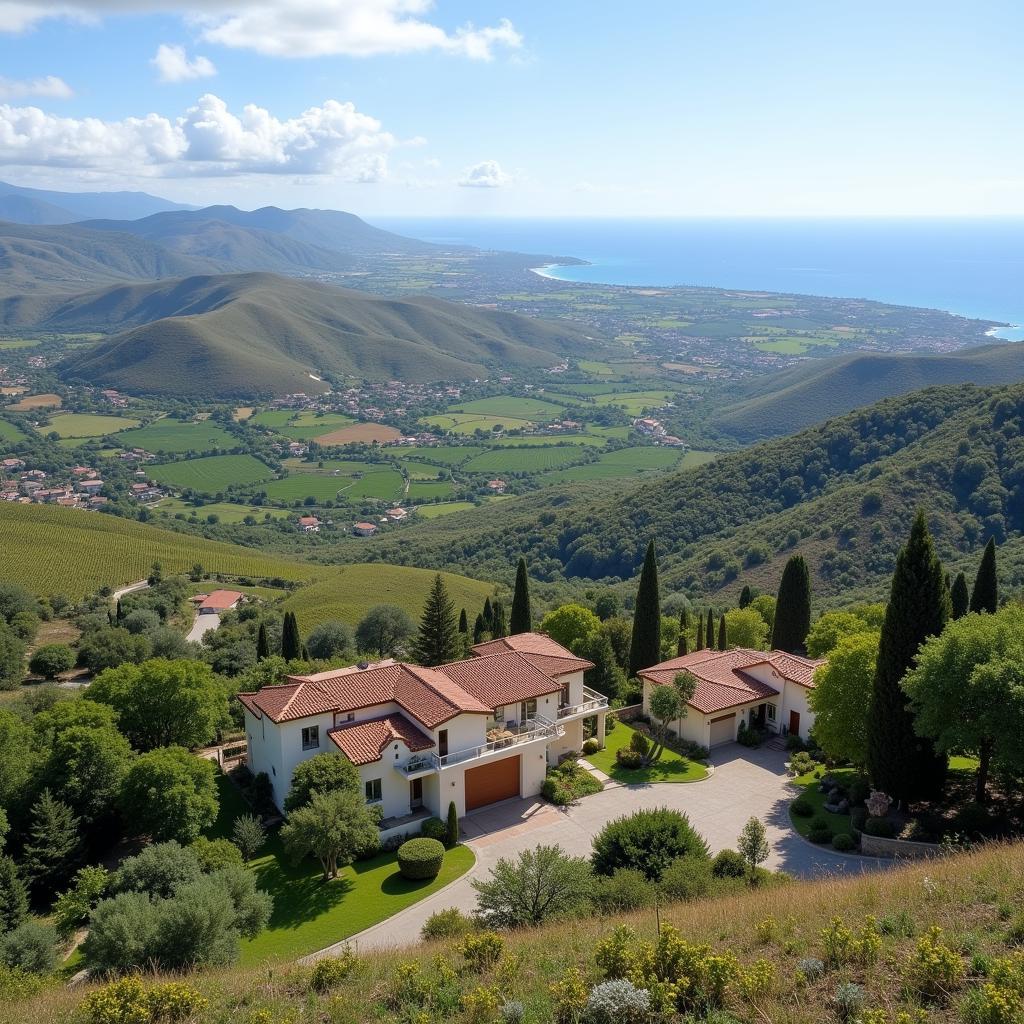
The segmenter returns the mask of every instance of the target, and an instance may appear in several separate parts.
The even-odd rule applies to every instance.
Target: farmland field
[[[586,434],[556,434],[554,435],[530,435],[519,437],[503,437],[495,442],[495,446],[504,448],[511,447],[531,447],[549,445],[556,443],[569,444],[580,446],[603,447],[606,442],[603,437]]]
[[[251,484],[270,478],[271,472],[264,463],[248,454],[214,456],[153,465],[148,468],[149,475],[160,483],[181,488],[189,488],[206,493],[215,493],[223,490],[232,484]]]
[[[390,449],[396,453],[401,452],[401,458],[411,458],[433,463],[437,463],[443,466],[458,465],[486,451],[485,447],[472,445],[436,447],[406,447],[399,449]]]
[[[49,425],[41,429],[43,433],[57,432],[62,438],[85,438],[102,436],[138,426],[139,420],[119,416],[111,415],[64,413],[52,417]]]
[[[116,586],[144,578],[154,561],[160,561],[166,573],[183,573],[199,561],[209,572],[260,577],[279,577],[299,581],[309,580],[324,572],[323,568],[266,555],[260,551],[172,532],[103,513],[45,505],[20,505],[5,502],[0,507],[0,561],[4,566],[4,579],[20,584],[39,595],[61,593],[78,600],[104,585]]]
[[[377,604],[397,604],[418,620],[436,571],[379,563],[358,563],[335,568],[317,567],[322,576],[317,582],[296,591],[282,605],[282,610],[295,612],[303,636],[321,621],[336,619],[355,625],[370,608]],[[471,621],[486,597],[494,591],[492,584],[449,573],[441,573],[456,608],[466,607]]]
[[[295,415],[295,412],[288,410],[267,410],[251,416],[248,420],[249,424],[261,426],[273,429],[286,425],[291,418]]]
[[[595,397],[595,403],[600,406],[607,406],[612,405],[620,407],[629,415],[639,416],[647,409],[657,408],[665,404],[672,396],[673,392],[659,390],[624,392],[599,396]]]
[[[463,467],[466,472],[484,473],[517,472],[530,473],[559,468],[580,460],[581,452],[577,446],[568,445],[559,447],[516,448],[496,449],[476,457]]]
[[[339,490],[351,482],[351,476],[334,476],[309,473],[292,473],[288,477],[270,481],[262,488],[270,499],[285,502],[302,501],[308,497],[313,497],[318,502],[323,502],[336,500]]]
[[[535,398],[510,395],[484,398],[451,406],[448,411],[454,413],[466,413],[489,417],[510,417],[545,422],[560,414],[563,410],[561,406]]]
[[[8,420],[0,418],[0,441],[14,443],[25,439],[26,435],[18,426]]]
[[[428,504],[418,507],[416,511],[416,517],[426,519],[434,519],[446,515],[458,512],[471,510],[477,507],[472,502],[464,501]]]
[[[10,350],[21,349],[35,346],[39,344],[38,340],[15,338],[0,338],[0,350]]]
[[[41,408],[59,408],[62,403],[60,396],[52,393],[44,393],[46,394],[26,395],[18,400],[20,401],[6,407],[12,411],[28,411]]]
[[[595,462],[546,474],[542,478],[544,483],[560,483],[578,481],[621,478],[652,470],[672,468],[678,464],[682,453],[677,449],[649,447],[636,447],[623,449],[603,455]]]
[[[427,501],[441,497],[449,497],[455,492],[451,483],[447,481],[413,481],[409,483],[408,496],[408,501]]]
[[[281,424],[276,424],[271,427],[275,432],[294,440],[305,441],[325,435],[351,425],[356,421],[345,414],[333,413],[318,414],[307,409],[297,415],[291,414],[292,418]],[[260,414],[253,418],[253,422],[261,422],[260,418],[267,414]]]
[[[363,477],[354,481],[343,489],[343,497],[352,500],[363,498],[377,498],[390,501],[398,499],[402,494],[404,486],[404,479],[399,471],[395,469],[385,469],[365,473]]]
[[[525,419],[509,417],[487,416],[469,413],[444,413],[423,418],[422,422],[429,426],[437,426],[448,432],[463,435],[471,435],[479,429],[489,433],[493,432],[495,427],[501,427],[507,430],[525,428],[532,425],[532,421]]]
[[[402,436],[400,431],[393,427],[377,423],[363,422],[352,424],[316,437],[317,442],[325,446],[361,443],[386,443],[396,440]]]
[[[240,443],[239,439],[217,424],[209,421],[191,422],[162,418],[140,428],[121,432],[115,436],[118,442],[127,447],[138,447],[154,453],[162,452],[180,454],[191,451],[202,452],[237,447]]]
[[[440,467],[419,461],[408,459],[401,459],[400,464],[411,480],[432,480],[437,479],[438,473],[444,470]]]
[[[170,497],[161,500],[156,510],[170,515],[181,513],[188,515],[195,514],[198,518],[203,519],[212,514],[217,516],[221,522],[234,524],[242,522],[247,515],[252,515],[261,523],[267,515],[275,519],[286,518],[292,514],[288,510],[265,506],[252,506],[223,502],[212,502],[199,506],[193,505],[181,499]]]

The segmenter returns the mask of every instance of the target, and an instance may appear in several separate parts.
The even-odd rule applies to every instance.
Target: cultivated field
[[[59,408],[62,403],[60,396],[52,393],[46,393],[35,395],[26,395],[17,402],[7,407],[12,411],[29,411],[41,408]]]
[[[400,431],[395,428],[381,424],[368,423],[357,423],[320,435],[316,437],[317,442],[324,446],[352,444],[357,443],[385,443],[393,441],[402,436]]]
[[[440,503],[428,504],[418,507],[415,514],[418,518],[433,519],[454,513],[471,510],[477,507],[472,502],[464,501],[455,501]]]
[[[626,392],[596,396],[594,400],[596,405],[603,406],[617,406],[622,408],[628,415],[639,416],[647,409],[655,409],[664,405],[672,396],[672,392],[661,390]]]
[[[562,406],[535,398],[510,395],[490,397],[453,405],[446,411],[453,413],[464,413],[490,417],[508,417],[546,422],[561,414],[563,410]]]
[[[431,500],[450,496],[455,492],[451,483],[446,481],[414,481],[409,482],[408,498],[411,502]]]
[[[189,488],[205,493],[218,493],[233,484],[250,484],[269,479],[272,474],[268,467],[255,457],[246,454],[214,456],[153,465],[146,470],[152,478],[160,483],[183,489]]]
[[[486,416],[470,413],[446,413],[425,417],[421,422],[429,426],[437,426],[447,432],[462,435],[473,435],[477,429],[490,433],[497,428],[508,430],[525,428],[534,424],[532,420],[510,417]]]
[[[25,439],[26,435],[21,429],[11,422],[5,419],[0,419],[0,442],[14,443]]]
[[[581,453],[576,446],[494,449],[476,457],[463,467],[466,472],[483,473],[517,472],[530,473],[560,468],[580,459]]]
[[[239,440],[218,424],[209,421],[191,422],[162,418],[140,428],[116,434],[116,440],[127,448],[138,447],[154,453],[162,452],[180,454],[192,451],[199,452],[233,448],[240,444]]]
[[[139,420],[112,415],[64,413],[53,416],[49,425],[40,429],[44,433],[56,432],[63,438],[87,438],[107,435],[138,426]]]
[[[471,445],[459,445],[443,447],[404,447],[400,449],[390,449],[396,454],[401,453],[401,458],[411,458],[445,466],[452,466],[459,465],[480,454],[488,449],[481,446]]]
[[[182,514],[188,517],[195,516],[201,520],[213,515],[217,517],[218,521],[231,524],[243,522],[250,514],[262,523],[267,516],[276,519],[286,518],[293,514],[287,510],[268,506],[252,506],[223,502],[212,502],[198,506],[178,498],[168,497],[160,501],[156,511],[170,515]]]
[[[336,500],[340,488],[351,483],[351,477],[343,476],[338,477],[307,473],[291,473],[288,477],[270,481],[262,488],[271,500],[286,502],[302,501],[311,496],[319,503]]]

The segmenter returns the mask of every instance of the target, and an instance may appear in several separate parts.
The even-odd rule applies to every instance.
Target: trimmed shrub
[[[819,828],[812,827],[807,834],[809,841],[816,844],[825,844],[830,842],[832,837],[831,829],[827,827]]]
[[[403,877],[410,880],[424,880],[436,878],[442,867],[445,851],[444,845],[440,841],[429,838],[421,837],[408,840],[399,847],[397,856],[400,872]]]
[[[685,814],[665,808],[654,808],[642,810],[609,822],[594,839],[592,859],[594,870],[600,875],[612,875],[618,868],[634,868],[640,871],[650,880],[657,880],[668,865],[679,857],[688,856],[706,860],[710,854],[705,840],[691,825]]]
[[[800,817],[811,817],[814,813],[814,808],[811,802],[802,796],[795,799],[791,805],[791,812]]]
[[[852,836],[847,833],[838,833],[832,837],[832,845],[835,850],[842,852],[846,852],[854,850],[855,842]]]
[[[815,764],[809,754],[803,751],[799,751],[794,753],[790,761],[790,769],[795,775],[802,776],[814,770]]]
[[[748,871],[746,862],[738,852],[730,849],[724,849],[715,856],[711,863],[711,871],[713,876],[719,878],[742,878],[746,876]]]
[[[626,769],[636,769],[642,766],[644,759],[644,755],[634,750],[625,748],[620,748],[616,753],[616,761],[619,766]]]
[[[582,753],[585,755],[591,755],[598,752],[600,745],[596,738],[592,737],[586,740],[585,740],[582,746]]]
[[[457,810],[454,801],[450,801],[447,812],[446,823],[447,835],[445,840],[445,844],[449,849],[459,844],[459,826]]]
[[[884,817],[868,817],[865,823],[863,830],[868,835],[885,838],[891,838],[895,836],[897,830],[896,823],[891,819]]]
[[[712,864],[707,861],[685,856],[674,861],[663,871],[658,887],[664,899],[671,901],[689,901],[701,898],[709,893],[712,883]]]
[[[439,818],[433,817],[427,819],[422,823],[421,830],[421,836],[439,841],[444,843],[447,837],[447,828],[446,823]]]
[[[651,745],[650,741],[645,734],[637,730],[633,732],[630,741],[630,747],[629,749],[639,754],[643,757],[649,753]]]
[[[590,1024],[643,1024],[648,1020],[651,1010],[649,993],[644,989],[639,989],[626,979],[614,979],[597,984],[588,995],[584,1011],[584,1019]]]
[[[451,907],[436,912],[430,915],[421,929],[421,936],[424,940],[461,937],[474,929],[474,923],[472,919],[457,908]]]

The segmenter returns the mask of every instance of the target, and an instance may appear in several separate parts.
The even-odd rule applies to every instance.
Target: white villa
[[[653,666],[638,673],[643,682],[643,710],[649,715],[651,694],[655,687],[672,683],[678,672],[688,673],[697,680],[695,695],[689,703],[688,716],[670,725],[682,738],[709,748],[735,741],[741,724],[760,728],[783,735],[797,735],[805,741],[816,719],[808,704],[808,693],[814,686],[814,670],[825,662],[777,651],[767,652],[737,648],[725,651],[699,650]]]
[[[413,822],[431,815],[444,818],[453,800],[459,816],[508,798],[538,794],[548,767],[569,751],[579,751],[585,738],[584,721],[591,720],[592,732],[603,746],[608,699],[583,685],[584,671],[594,666],[542,634],[526,633],[477,645],[469,659],[429,669],[392,660],[291,678],[285,683],[238,696],[244,706],[249,768],[255,773],[266,772],[272,783],[275,804],[282,807],[296,764],[321,752],[340,752],[358,767],[367,801],[381,806],[381,838],[404,833]]]

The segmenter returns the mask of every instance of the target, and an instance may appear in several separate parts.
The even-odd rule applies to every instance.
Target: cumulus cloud
[[[467,168],[463,175],[458,181],[458,185],[463,187],[486,188],[497,188],[507,184],[511,181],[511,177],[503,171],[497,161],[491,160],[486,160]]]
[[[198,26],[207,41],[281,57],[306,57],[340,55],[357,57],[439,51],[478,60],[491,60],[498,48],[519,49],[523,38],[508,19],[500,19],[496,25],[477,28],[470,22],[449,32],[426,18],[434,6],[433,0],[201,0],[68,0],[62,3],[51,0],[0,0],[0,31],[23,31],[45,18],[59,17],[93,20],[104,15],[145,12],[176,12]]]
[[[189,59],[184,47],[161,43],[150,63],[157,69],[159,80],[166,83],[174,83],[216,75],[216,67],[206,56],[196,56],[193,60]]]
[[[293,118],[281,120],[262,107],[246,105],[239,114],[232,113],[225,102],[214,94],[205,94],[181,116],[173,120],[158,114],[115,121],[59,117],[35,107],[18,107],[0,103],[0,164],[12,165],[73,167],[158,175],[228,175],[254,173],[302,175],[326,175],[353,182],[380,181],[387,173],[387,154],[397,143],[378,120],[356,110],[353,104],[330,100]]]
[[[73,91],[63,79],[53,75],[25,80],[11,79],[0,75],[0,100],[17,99],[32,97],[43,97],[57,99],[66,99],[73,96]]]

